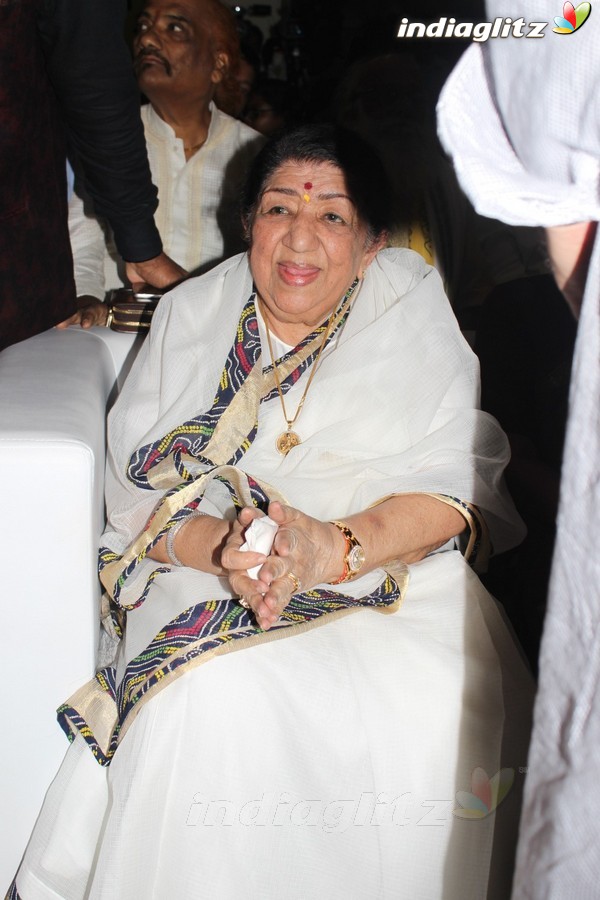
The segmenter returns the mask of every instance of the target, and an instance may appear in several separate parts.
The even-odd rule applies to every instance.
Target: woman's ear
[[[242,228],[242,236],[244,241],[249,245],[251,241],[251,223],[249,218],[243,215],[241,220]]]
[[[386,247],[388,236],[387,232],[384,231],[371,240],[368,239],[363,258],[361,268],[359,275],[360,278],[364,277],[365,272],[368,267],[380,250]]]

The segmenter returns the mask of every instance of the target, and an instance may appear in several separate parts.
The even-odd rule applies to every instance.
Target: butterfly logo
[[[564,3],[563,10],[563,16],[555,17],[554,20],[556,27],[552,28],[554,32],[560,34],[571,34],[578,30],[587,20],[591,12],[591,4],[588,2],[582,2],[576,7],[568,0]]]
[[[452,811],[455,817],[468,819],[481,819],[486,817],[496,809],[507,795],[514,782],[514,768],[502,768],[490,779],[483,768],[479,767],[473,771],[471,778],[471,792],[465,791],[457,791],[456,799],[460,806]]]

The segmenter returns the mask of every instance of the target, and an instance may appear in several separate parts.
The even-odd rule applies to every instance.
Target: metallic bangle
[[[112,305],[108,305],[107,320],[106,319],[105,327],[110,328],[113,320],[114,314],[114,309]]]
[[[170,564],[174,566],[181,567],[184,565],[177,556],[174,549],[174,540],[182,528],[194,518],[197,518],[208,514],[199,510],[194,510],[189,515],[177,522],[171,527],[167,533],[165,547]]]

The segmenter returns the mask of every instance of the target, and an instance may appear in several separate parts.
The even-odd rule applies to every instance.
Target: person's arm
[[[89,193],[93,200],[96,214],[109,220],[120,255],[129,263],[128,276],[134,282],[148,282],[157,287],[166,287],[184,278],[187,273],[162,252],[162,243],[153,218],[157,203],[157,189],[152,183],[140,113],[140,100],[129,53],[123,34],[125,7],[123,0],[47,0],[39,19],[39,28],[46,59],[48,76],[54,88],[71,144],[81,165]]]
[[[157,288],[161,288],[173,286],[188,277],[188,272],[168,257],[165,253],[161,253],[157,257],[147,260],[135,262],[126,262],[126,276],[133,286],[141,284],[148,284]]]
[[[302,591],[308,590],[319,584],[332,584],[343,574],[347,540],[332,522],[323,522],[274,501],[269,507],[269,516],[280,526],[269,558],[254,552],[240,551],[246,527],[261,513],[248,507],[242,511],[237,522],[230,522],[209,516],[190,517],[179,529],[173,543],[175,554],[183,565],[218,575],[226,575],[235,594],[245,598],[254,610],[259,625],[266,630],[274,624],[295,591],[291,573],[298,581]],[[363,512],[343,517],[343,521],[355,535],[364,550],[365,560],[358,577],[391,563],[415,563],[466,529],[466,520],[456,508],[427,495],[407,494],[392,497]],[[162,563],[170,563],[164,536],[148,553],[148,557]],[[259,581],[249,578],[247,569],[262,564]]]
[[[104,302],[106,289],[105,278],[105,262],[108,255],[107,246],[107,236],[101,224],[92,211],[87,209],[83,200],[74,192],[69,205],[69,231],[73,256],[78,310],[73,316],[56,327],[63,328],[75,323],[85,328],[95,325],[105,325],[108,317],[108,308]]]
[[[72,316],[55,326],[60,329],[79,324],[84,328],[106,324],[109,309],[103,301],[105,290],[104,263],[107,253],[105,233],[100,223],[91,211],[87,210],[84,201],[74,192],[69,203],[69,234],[72,250],[78,309]]]
[[[269,505],[269,515],[279,526],[272,552],[260,570],[260,582],[249,578],[245,570],[259,562],[252,562],[238,550],[244,538],[241,531],[232,531],[226,542],[220,559],[235,593],[246,598],[253,609],[260,627],[267,630],[278,618],[294,592],[308,590],[318,584],[333,584],[344,572],[346,541],[340,530],[330,522],[322,522],[275,501]],[[415,563],[462,532],[466,526],[465,518],[453,507],[430,496],[419,494],[406,494],[392,497],[373,507],[341,519],[355,535],[364,550],[365,560],[357,578],[389,563]],[[184,527],[181,536],[182,562],[193,565],[192,522],[187,545]],[[256,510],[246,509],[240,513],[240,522],[245,528],[257,514]],[[292,573],[299,582],[299,588],[295,587]]]
[[[558,287],[562,291],[574,314],[578,319],[585,287],[588,267],[594,242],[597,226],[597,222],[582,222],[567,225],[546,227],[547,244],[553,273]]]
[[[246,527],[237,520],[231,521],[207,515],[189,517],[180,528],[173,540],[173,550],[179,560],[183,565],[216,575],[227,576],[229,571],[223,564],[221,557],[226,543],[240,547],[244,540],[243,533]],[[172,564],[166,546],[167,536],[165,535],[148,551],[147,556],[158,562]],[[246,569],[263,564],[267,558],[262,554],[251,552],[237,553],[238,564],[242,563]],[[248,521],[261,514],[256,510],[249,510]]]
[[[157,204],[157,190],[152,184],[139,108],[139,95],[128,50],[123,35],[125,8],[124,0],[47,0],[39,24],[50,80],[53,85],[70,140],[85,175],[85,180],[97,214],[108,219],[114,232],[117,246],[124,259],[139,261],[151,259],[161,254],[162,245],[153,217]]]
[[[157,203],[157,190],[152,182],[140,112],[140,99],[129,52],[123,36],[125,9],[123,0],[47,0],[39,16],[39,29],[46,58],[48,76],[53,86],[69,136],[69,140],[79,162],[97,215],[107,219],[112,228],[116,245],[127,266],[127,275],[133,283],[149,283],[156,287],[168,287],[188,274],[162,251],[162,243],[153,218]],[[86,322],[78,313],[73,320]]]
[[[105,278],[104,274],[105,260],[107,254],[106,237],[101,224],[93,213],[87,209],[83,199],[74,192],[69,203],[69,234],[73,257],[76,290],[78,297],[86,295],[102,301],[105,295]]]

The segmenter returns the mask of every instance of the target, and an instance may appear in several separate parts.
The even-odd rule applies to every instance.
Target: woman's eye
[[[286,207],[280,205],[276,205],[265,210],[265,214],[275,216],[283,215],[287,215],[288,211]]]
[[[346,224],[345,220],[338,214],[331,212],[324,214],[324,219],[329,222],[336,224]]]

